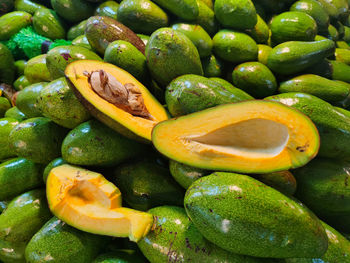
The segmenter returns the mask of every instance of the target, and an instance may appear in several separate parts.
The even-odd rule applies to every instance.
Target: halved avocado
[[[128,208],[121,207],[121,194],[119,190],[116,186],[105,179],[101,174],[77,167],[65,164],[52,169],[48,177],[46,190],[49,207],[53,214],[70,225],[80,230],[92,233],[97,234],[119,237],[128,237],[132,241],[137,241],[144,237],[151,229],[153,222],[153,215]]]
[[[249,173],[265,173],[285,170],[302,166],[316,156],[320,143],[319,135],[315,126],[309,118],[300,112],[279,103],[267,103],[264,101],[254,100],[223,105],[159,123],[152,131],[152,141],[158,151],[170,158],[179,162],[196,167],[211,170],[219,170]]]
[[[68,65],[65,71],[66,78],[68,79],[76,95],[83,105],[90,111],[93,116],[111,128],[128,137],[134,139],[151,141],[151,132],[154,126],[159,122],[168,119],[168,115],[166,111],[163,107],[143,85],[129,73],[118,67],[111,64],[92,60],[79,60]],[[92,88],[91,75],[94,72],[101,72],[101,70],[105,73],[109,74],[113,77],[125,87],[129,86],[136,87],[141,94],[146,114],[140,115],[135,114],[111,103],[101,96]],[[114,99],[119,99],[115,97]]]

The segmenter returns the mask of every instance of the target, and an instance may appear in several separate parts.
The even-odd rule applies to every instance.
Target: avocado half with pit
[[[127,137],[143,141],[151,141],[151,132],[153,128],[157,123],[168,119],[168,115],[165,109],[139,81],[126,71],[112,64],[99,61],[89,60],[80,60],[72,63],[67,66],[65,72],[66,77],[77,97],[81,102],[91,113],[96,118],[111,128]]]
[[[157,150],[169,158],[188,165],[209,170],[217,170],[250,173],[265,173],[286,170],[302,166],[316,156],[320,143],[318,130],[309,118],[302,113],[292,108],[279,103],[256,100],[222,105],[184,116],[162,122],[155,126],[152,133],[152,141]]]

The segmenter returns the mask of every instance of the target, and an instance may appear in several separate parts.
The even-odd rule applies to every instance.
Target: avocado
[[[14,127],[9,136],[9,141],[17,155],[28,159],[37,163],[46,164],[60,155],[60,147],[67,130],[56,124],[48,118],[40,117],[28,119]]]
[[[13,82],[13,87],[18,91],[22,90],[26,87],[30,85],[31,85],[31,84],[26,77],[27,76],[22,75]]]
[[[199,25],[202,26],[209,35],[212,36],[218,31],[219,25],[218,21],[217,21],[213,10],[206,5],[203,1],[199,0],[197,0],[198,7],[199,13],[197,18],[191,22]]]
[[[26,242],[22,242],[16,243],[0,240],[0,259],[2,262],[11,263],[26,263],[25,258],[25,248],[27,244]]]
[[[203,75],[203,71],[198,51],[190,39],[183,34],[171,28],[161,28],[154,32],[151,36],[146,48],[146,56],[149,70],[153,78],[161,85],[165,87],[167,85],[176,77],[186,74],[190,74]]]
[[[97,257],[92,263],[130,263],[128,262],[137,263],[144,263],[148,262],[143,256],[140,252],[139,254],[138,251],[126,249],[118,249],[120,250],[115,250],[112,252],[102,254]]]
[[[291,172],[289,171],[281,171],[279,172],[278,172],[263,174],[254,175],[254,178],[271,187],[277,190],[286,195],[294,195],[295,192],[297,188],[297,182],[295,178]]]
[[[150,34],[159,28],[168,26],[168,15],[159,7],[151,1],[147,0],[123,0],[119,6],[117,15],[118,21],[128,27],[135,32],[145,34]]]
[[[24,74],[30,83],[32,84],[40,82],[52,81],[55,76],[51,76],[47,64],[47,54],[43,54],[32,58],[28,61],[26,66],[24,70]]]
[[[331,24],[330,24],[328,28],[328,32],[323,33],[323,35],[329,39],[334,41],[338,41],[340,37],[339,38],[339,33],[337,29]]]
[[[123,198],[131,208],[138,210],[145,211],[156,206],[167,205],[174,205],[181,206],[183,203],[184,191],[175,181],[171,176],[168,169],[157,163],[155,159],[147,158],[147,159],[136,161],[131,161],[121,165],[116,168],[113,173],[112,181],[121,191]]]
[[[109,17],[99,16],[93,16],[88,19],[85,31],[85,34],[92,48],[100,55],[104,55],[105,50],[110,43],[117,40],[124,40],[129,42],[132,44],[144,54],[145,52],[145,46],[141,39],[130,29],[117,21]]]
[[[335,54],[336,61],[342,62],[348,65],[350,65],[350,50],[347,49],[337,48],[336,47]]]
[[[143,42],[145,46],[146,46],[149,40],[150,36],[142,34],[137,34],[137,35]]]
[[[170,206],[161,206],[149,210],[149,213],[153,214],[156,219],[153,230],[148,235],[138,242],[138,246],[146,258],[152,263],[175,262],[193,262],[242,263],[255,263],[264,262],[259,259],[231,253],[218,247],[204,238],[187,216],[185,211],[182,207]]]
[[[226,80],[222,78],[217,77],[213,77],[208,79],[211,80],[215,82],[216,82],[222,86],[226,89],[229,90],[234,90],[235,92],[236,88],[237,87],[234,87],[231,83]],[[250,95],[249,99],[253,99]]]
[[[336,43],[336,47],[339,48],[346,49],[350,49],[350,46],[346,43],[348,42],[342,41],[337,41]]]
[[[12,0],[3,0],[0,7],[0,16],[1,16],[9,12],[13,9],[14,5],[14,1]]]
[[[236,87],[246,92],[250,95],[257,99],[272,95],[276,92],[277,88],[277,82],[275,77],[268,67],[263,64],[259,62],[246,62],[235,67],[232,73],[232,77],[233,83]]]
[[[45,168],[43,172],[43,181],[46,183],[48,175],[49,175],[50,171],[54,168],[64,164],[68,164],[67,163],[63,158],[59,157],[60,158],[57,158],[51,161]]]
[[[204,76],[208,78],[215,77],[221,77],[223,74],[224,68],[224,64],[221,59],[212,54],[211,55],[202,59],[201,59]]]
[[[325,230],[316,216],[301,203],[286,196],[274,189],[246,175],[217,172],[201,178],[193,183],[187,191],[184,202],[187,214],[200,233],[211,242],[231,252],[258,257],[286,258],[291,257],[320,257],[326,252],[328,245],[328,240]]]
[[[87,49],[92,50],[92,48],[89,43],[85,35],[81,35],[72,40],[72,45],[79,46],[81,46]]]
[[[0,161],[10,157],[16,156],[15,155],[9,143],[8,138],[9,135],[11,131],[19,122],[17,119],[12,118],[8,118],[4,117],[6,118],[0,118]]]
[[[188,189],[191,184],[195,181],[202,177],[210,174],[211,172],[210,171],[194,167],[189,166],[172,160],[170,160],[169,163],[169,168],[170,172],[173,177],[183,188]]]
[[[15,64],[11,51],[4,44],[0,43],[0,55],[1,59],[0,64],[0,83],[5,83],[11,85],[15,78]]]
[[[27,119],[27,116],[22,112],[15,106],[10,108],[5,112],[5,118],[13,118],[19,121],[23,121],[23,120]]]
[[[346,48],[350,49],[349,44],[348,44],[350,41],[350,27],[348,26],[343,26],[344,28],[344,35],[342,39],[344,43],[343,43]]]
[[[27,61],[25,60],[19,60],[15,61],[15,63],[16,73],[17,77],[24,75],[24,70],[27,64]]]
[[[198,5],[196,0],[153,0],[153,2],[154,2],[171,13],[180,18],[187,20],[193,20],[197,18],[199,14],[199,10]]]
[[[270,46],[262,44],[258,44],[258,62],[263,63],[261,64],[267,65],[268,57],[272,49]]]
[[[34,235],[28,244],[25,251],[26,263],[38,263],[47,262],[48,257],[50,262],[55,263],[83,263],[92,262],[106,243],[106,237],[95,235],[80,231],[68,225],[60,219],[53,217]]]
[[[41,90],[47,85],[47,82],[39,82],[28,86],[18,93],[16,100],[16,105],[19,110],[25,114],[29,118],[42,116],[41,110],[38,106],[37,99],[40,95]]]
[[[239,30],[248,29],[252,29],[256,25],[257,21],[257,16],[255,7],[251,0],[215,0],[214,7],[215,15],[218,20],[224,27],[233,28]]]
[[[271,38],[274,43],[278,44],[289,41],[313,41],[317,33],[317,25],[315,20],[309,15],[303,12],[295,11],[288,11],[290,12],[285,12],[273,18],[270,26],[271,32]]]
[[[58,39],[64,39],[66,36],[66,32],[64,24],[62,19],[57,16],[56,12],[50,9],[44,8],[40,8],[35,12],[33,18],[32,16],[33,26],[34,28],[37,33],[45,37],[49,38],[53,40]]]
[[[335,48],[335,44],[333,41],[326,39],[327,40],[313,41],[309,42],[299,41],[290,41],[280,44],[273,48],[268,57],[267,65],[272,71],[282,75],[286,75],[293,74],[301,72],[307,68],[316,64],[320,62],[325,58],[333,54]]]
[[[51,214],[47,204],[45,190],[41,189],[36,189],[22,194],[13,199],[9,204],[7,208],[0,216],[0,240],[16,243],[24,242],[28,242],[37,231],[51,218]]]
[[[0,164],[0,200],[10,200],[14,197],[22,193],[36,188],[43,185],[42,178],[42,169],[41,165],[36,164],[31,161],[24,158],[14,158]]]
[[[166,91],[165,98],[170,114],[174,117],[184,115],[226,103],[230,103],[253,99],[250,95],[239,89],[235,88],[228,88],[214,81],[201,76],[193,75],[184,75],[175,79],[167,86]]]
[[[323,6],[329,15],[331,19],[336,20],[340,19],[345,16],[348,12],[348,8],[349,8],[347,0],[318,0]]]
[[[285,93],[265,98],[266,100],[270,100],[280,102],[288,106],[295,108],[308,116],[316,125],[321,139],[321,144],[318,156],[339,159],[350,159],[350,149],[346,146],[350,140],[350,118],[338,112],[332,105],[312,95],[301,93]]]
[[[350,83],[350,66],[342,62],[334,60],[329,60],[329,61],[331,68],[331,78],[334,80],[338,80]]]
[[[79,36],[84,34],[85,33],[86,23],[87,25],[87,20],[84,20],[79,23],[73,26],[68,30],[67,34],[67,38],[68,40],[72,40]]]
[[[117,14],[119,5],[120,4],[114,1],[103,1],[95,10],[94,15],[97,16],[105,16],[110,17],[116,20],[117,20]]]
[[[142,153],[145,148],[143,145],[128,139],[117,133],[96,120],[91,120],[81,124],[69,132],[62,144],[62,155],[63,159],[70,163],[80,165],[87,165],[110,166],[119,164],[126,160],[137,156]]]
[[[61,126],[72,129],[83,122],[87,121],[91,117],[89,113],[85,108],[78,100],[68,85],[65,78],[59,78],[51,82],[46,85],[40,91],[39,96],[37,96],[37,106],[40,110],[43,116],[50,118],[53,121]]]
[[[213,51],[215,55],[226,61],[236,63],[241,63],[247,61],[253,61],[257,59],[258,55],[258,47],[255,41],[251,37],[244,33],[228,30],[220,30],[213,38]]]
[[[67,21],[73,23],[77,23],[92,16],[94,11],[94,6],[93,4],[83,0],[50,0],[51,4],[53,8],[57,13],[57,14],[63,18]]]
[[[32,20],[32,15],[26,12],[20,11],[15,11],[2,15],[0,18],[0,29],[1,27],[0,36],[0,41],[6,40],[10,39],[13,35],[17,33],[23,28],[28,26],[32,24],[31,18]]]
[[[4,97],[0,97],[0,118],[4,117],[6,111],[11,108],[11,105],[8,99]]]
[[[177,23],[177,24],[172,25],[172,29],[182,33],[188,37],[196,47],[201,58],[207,57],[211,55],[212,46],[213,46],[212,40],[210,36],[208,34],[200,25],[190,24],[181,23]]]
[[[14,3],[15,10],[20,11],[24,11],[31,14],[31,15],[35,15],[34,14],[38,9],[42,8],[46,8],[45,6],[38,3],[34,1],[30,0],[15,0]]]
[[[108,45],[107,49],[106,49],[104,57],[104,61],[115,65],[127,71],[128,72],[140,81],[143,82],[147,79],[148,75],[148,71],[146,59],[145,55],[142,53],[134,46],[129,42],[122,40],[116,40]]]
[[[259,44],[267,44],[270,35],[270,31],[269,27],[263,19],[258,15],[257,16],[257,22],[253,29],[247,29],[246,32],[249,35]]]

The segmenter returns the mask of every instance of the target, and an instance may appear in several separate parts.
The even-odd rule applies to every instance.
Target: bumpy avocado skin
[[[272,49],[270,46],[262,44],[258,44],[258,62],[263,63],[261,64],[267,65],[268,57]]]
[[[17,77],[24,75],[24,71],[26,64],[27,66],[27,61],[25,60],[19,60],[15,61],[15,63],[16,73]]]
[[[342,62],[348,65],[350,65],[350,50],[341,48],[336,48],[335,55],[336,61]]]
[[[24,75],[22,75],[13,82],[13,87],[18,91],[23,90],[23,89],[31,84],[28,80]]]
[[[350,141],[350,119],[349,117],[339,113],[332,105],[314,96],[303,93],[285,93],[265,98],[265,99],[279,102],[297,109],[309,117],[314,123],[316,125],[320,135],[321,143],[318,156],[339,159],[350,159],[350,151],[349,147],[346,147]]]
[[[165,98],[170,114],[174,117],[184,115],[226,103],[230,103],[253,99],[252,97],[243,91],[234,87],[230,88],[207,78],[200,76],[189,74],[191,75],[184,75],[175,79],[167,86],[166,91]]]
[[[63,158],[59,157],[60,158],[57,158],[51,161],[45,168],[43,172],[43,181],[46,183],[48,175],[49,175],[50,171],[54,168],[64,164],[68,164],[67,163]]]
[[[15,106],[13,107],[12,107],[5,112],[5,116],[3,117],[8,118],[13,118],[19,121],[23,121],[23,120],[27,119],[27,116],[22,112]]]
[[[207,33],[211,36],[215,34],[218,30],[219,26],[219,24],[216,18],[213,10],[206,5],[203,1],[199,0],[197,0],[198,7],[199,9],[199,13],[197,18],[191,22],[198,24],[204,28]]]
[[[26,66],[24,70],[24,74],[30,83],[34,84],[35,83],[49,81],[53,80],[53,76],[51,76],[49,70],[47,66],[47,59],[46,61],[47,55],[45,54],[34,57],[28,61]]]
[[[226,61],[235,63],[239,63],[249,61],[253,61],[257,59],[258,55],[258,47],[255,41],[249,36],[247,34],[236,31],[228,30],[220,30],[213,38],[213,51],[217,56]]]
[[[149,233],[146,237],[139,241],[138,245],[142,252],[149,261],[153,263],[174,262],[192,262],[239,263],[261,263],[265,261],[259,259],[241,255],[234,254],[224,250],[216,246],[204,238],[187,216],[185,211],[182,207],[170,206],[161,206],[149,210],[149,212],[155,216],[156,220],[155,225],[155,229]]]
[[[42,116],[41,110],[38,106],[37,99],[40,95],[41,90],[47,85],[47,82],[40,82],[28,86],[18,93],[16,100],[16,105],[19,110],[25,114],[28,118],[38,117]]]
[[[93,4],[83,0],[51,0],[51,4],[53,8],[57,13],[58,14],[66,20],[72,23],[75,23],[80,22],[85,19],[86,19],[92,15],[94,11],[94,6]]]
[[[8,138],[9,135],[12,129],[19,123],[17,119],[11,118],[0,118],[0,161],[10,157],[15,156],[15,155],[9,143]]]
[[[25,258],[25,249],[27,244],[26,242],[22,242],[16,243],[0,240],[0,260],[7,263],[26,263]]]
[[[61,126],[72,129],[83,122],[87,121],[91,117],[89,113],[78,100],[68,85],[65,78],[59,78],[49,83],[41,90],[39,95],[37,98],[37,103],[38,107],[41,111],[42,115],[49,118],[53,121]]]
[[[221,77],[224,73],[224,65],[223,61],[214,55],[211,55],[201,60],[204,73],[204,76],[208,78],[215,77]]]
[[[139,255],[138,251],[126,249],[120,249],[112,252],[107,253],[99,255],[92,263],[131,263],[129,262],[136,263],[144,263],[149,262],[141,255]]]
[[[266,23],[260,16],[261,15],[257,15],[257,24],[251,29],[247,29],[246,31],[257,43],[262,44],[267,44],[270,34],[270,30],[268,25]]]
[[[17,155],[28,159],[37,163],[46,164],[55,158],[59,157],[61,144],[67,132],[65,128],[59,126],[49,119],[44,117],[37,117],[35,118],[27,119],[14,127],[9,136],[9,140]]]
[[[79,46],[81,46],[90,50],[92,50],[92,48],[89,43],[85,35],[81,35],[72,40],[72,45]]]
[[[47,204],[45,190],[41,189],[37,189],[22,194],[12,200],[7,208],[0,216],[0,240],[17,243],[24,242],[28,242],[37,231],[51,218],[51,214]]]
[[[96,9],[94,13],[95,16],[107,16],[117,20],[117,14],[119,5],[120,4],[114,1],[104,1],[106,2],[102,2]]]
[[[203,71],[198,51],[190,39],[183,34],[171,28],[161,28],[154,32],[151,36],[146,48],[146,56],[149,69],[153,78],[161,85],[165,87],[167,85],[176,77],[186,74],[190,74],[203,75]]]
[[[33,15],[38,9],[42,8],[46,8],[46,7],[38,3],[31,0],[15,0],[14,6],[16,11],[24,11],[29,13]]]
[[[5,114],[7,110],[9,110],[11,108],[11,104],[8,99],[4,97],[0,97],[0,118],[4,117]]]
[[[168,26],[168,15],[159,7],[151,1],[147,0],[123,0],[118,9],[118,21],[128,27],[135,32],[145,34],[150,34],[159,28]]]
[[[272,173],[255,175],[254,177],[258,180],[271,187],[274,188],[279,191],[286,195],[294,195],[295,192],[297,188],[297,182],[295,178],[291,172],[289,171],[279,171],[281,172],[276,172]]]
[[[81,165],[92,165],[107,166],[116,165],[130,158],[138,156],[145,148],[145,146],[127,138],[114,131],[96,120],[91,120],[81,124],[69,132],[62,144],[61,150],[63,159],[72,164]]]
[[[177,16],[183,19],[188,20],[193,20],[197,18],[199,13],[199,9],[196,0],[156,0],[152,1],[154,2]]]
[[[28,26],[32,23],[31,18],[32,20],[32,15],[26,12],[20,11],[12,11],[14,12],[7,13],[0,17],[0,29],[1,27],[0,36],[0,41],[6,40],[10,39],[13,35],[17,33],[23,28]]]
[[[41,8],[36,11],[32,19],[33,21],[33,26],[36,32],[41,35],[51,39],[53,40],[58,39],[63,39],[66,37],[66,33],[65,26],[63,20],[59,17],[58,16],[55,11],[45,8]]]
[[[15,64],[11,51],[4,44],[0,43],[0,55],[1,59],[0,64],[0,81],[1,83],[5,83],[11,85],[15,78]]]
[[[336,20],[340,19],[346,15],[348,11],[349,5],[348,7],[348,2],[345,0],[318,0],[323,6],[329,15],[332,20]]]
[[[85,33],[86,23],[87,25],[87,20],[84,20],[79,23],[73,26],[68,30],[67,34],[67,38],[68,40],[72,40],[79,36],[84,34]]]
[[[331,71],[331,78],[334,80],[338,80],[350,83],[350,66],[342,62],[337,61],[333,60],[329,60]]]
[[[50,262],[55,263],[81,263],[92,262],[101,250],[101,249],[106,243],[106,237],[95,235],[80,231],[68,225],[56,217],[53,217],[35,234],[28,244],[25,251],[26,262],[31,263],[38,263],[47,262],[47,258],[50,258]]]
[[[299,202],[294,200],[248,176],[238,174],[218,172],[201,178],[193,183],[187,191],[184,202],[187,213],[195,225],[205,238],[217,245],[232,252],[259,257],[287,258],[292,257],[320,257],[326,252],[328,244],[327,236],[320,222],[312,212]],[[288,243],[284,242],[287,238]]]
[[[142,34],[137,34],[137,35],[143,42],[145,46],[146,46],[149,40],[150,36]]]

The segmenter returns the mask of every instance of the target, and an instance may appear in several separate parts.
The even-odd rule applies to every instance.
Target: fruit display
[[[0,263],[319,263],[350,263],[350,0],[340,0],[0,0]]]

